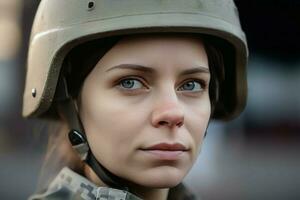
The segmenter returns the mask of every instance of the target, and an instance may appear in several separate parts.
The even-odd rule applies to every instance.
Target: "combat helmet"
[[[247,94],[246,66],[248,55],[247,42],[239,21],[238,11],[232,0],[124,0],[120,1],[102,0],[42,0],[35,17],[30,40],[27,64],[27,72],[23,103],[23,117],[45,117],[54,99],[62,64],[66,56],[72,49],[81,44],[92,40],[127,34],[173,32],[192,33],[212,36],[225,42],[228,48],[224,50],[226,63],[224,67],[225,77],[221,84],[220,95],[212,118],[219,119],[231,119],[239,115],[245,107]]]

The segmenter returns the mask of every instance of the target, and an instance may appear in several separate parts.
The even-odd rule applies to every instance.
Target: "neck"
[[[169,189],[170,188],[158,189],[149,188],[141,187],[137,187],[133,190],[135,194],[144,200],[167,200]]]
[[[135,186],[132,188],[131,186],[130,188],[134,194],[143,199],[144,200],[167,200],[167,198],[169,190],[168,188],[161,189],[157,189],[149,188],[141,186]],[[84,174],[86,177],[88,179],[95,184],[99,186],[106,187],[110,187],[106,184],[105,184],[87,164],[85,164],[84,169]]]

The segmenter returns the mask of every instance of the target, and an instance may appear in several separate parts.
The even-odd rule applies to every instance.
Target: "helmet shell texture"
[[[231,45],[233,49],[230,62],[233,66],[225,67],[225,80],[224,84],[225,91],[230,91],[227,95],[222,98],[224,102],[220,102],[224,106],[218,106],[222,109],[217,109],[214,117],[220,119],[230,119],[238,116],[245,106],[246,102],[247,81],[246,80],[246,68],[248,53],[246,39],[241,27],[239,20],[238,12],[232,0],[92,0],[42,0],[37,11],[34,22],[31,35],[27,63],[27,72],[25,88],[23,100],[23,117],[38,117],[45,116],[54,99],[54,96],[63,60],[70,50],[78,45],[91,40],[105,38],[111,36],[129,34],[171,32],[204,34],[219,38]]]

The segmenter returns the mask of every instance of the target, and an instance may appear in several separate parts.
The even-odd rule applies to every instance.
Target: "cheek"
[[[128,146],[132,146],[134,140],[133,140],[142,129],[146,119],[143,109],[139,109],[139,107],[135,105],[131,105],[132,103],[128,102],[123,99],[117,98],[109,93],[104,93],[98,94],[92,93],[89,98],[82,102],[81,116],[90,143],[95,143],[94,147],[95,146],[105,146],[106,152],[108,148],[112,152],[118,145],[118,151],[124,153],[126,152],[122,151],[128,149]],[[133,113],[132,107],[135,108]]]
[[[200,150],[204,135],[207,128],[211,113],[211,108],[209,100],[208,101],[204,101],[194,106],[189,106],[187,110],[186,111],[186,116],[185,114],[186,119],[185,121],[187,129],[191,134],[192,139],[195,146],[195,153],[196,153]]]

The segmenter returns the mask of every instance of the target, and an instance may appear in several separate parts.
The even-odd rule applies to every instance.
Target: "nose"
[[[184,123],[184,113],[182,107],[177,103],[164,103],[166,104],[161,104],[155,109],[154,110],[152,114],[152,125],[157,128],[162,127],[167,127],[171,128],[176,127],[180,128]]]

